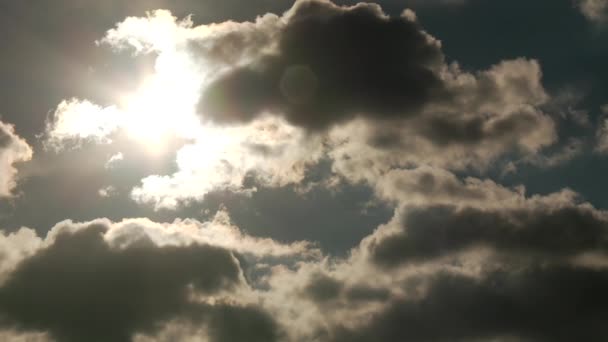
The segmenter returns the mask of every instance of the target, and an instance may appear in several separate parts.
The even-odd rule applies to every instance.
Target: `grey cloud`
[[[319,273],[315,273],[317,274],[312,275],[309,283],[305,286],[304,291],[305,295],[309,297],[316,302],[324,302],[337,299],[344,285],[339,281],[327,275]]]
[[[570,138],[562,144],[556,149],[550,153],[544,154],[541,153],[527,156],[522,159],[511,162],[508,164],[506,172],[517,171],[517,164],[526,164],[542,168],[549,168],[564,164],[582,155],[585,151],[588,145],[582,138]]]
[[[253,305],[244,306],[219,303],[212,305],[200,304],[190,313],[190,317],[177,319],[164,324],[155,334],[137,334],[133,340],[137,342],[148,342],[199,341],[222,342],[237,342],[244,341],[263,342],[280,340],[282,334],[274,320],[268,313]]]
[[[255,342],[278,341],[282,335],[277,325],[271,316],[267,313],[254,306],[244,307],[238,307],[225,305],[215,307],[209,320],[209,334],[212,342],[233,342],[250,341]]]
[[[376,195],[381,199],[401,206],[432,205],[442,204],[447,205],[485,207],[497,207],[502,208],[523,203],[525,199],[523,187],[507,188],[487,179],[483,180],[471,177],[461,180],[453,174],[445,170],[438,168],[424,166],[413,169],[398,169],[389,171],[380,177],[375,184]]]
[[[551,341],[601,340],[608,337],[603,323],[608,317],[608,297],[603,289],[608,285],[608,273],[604,270],[593,270],[559,266],[546,267],[532,265],[522,270],[505,270],[490,272],[480,279],[442,272],[420,282],[427,284],[423,298],[413,298],[392,301],[388,307],[373,314],[368,322],[354,327],[336,326],[332,341],[460,341],[484,340]]]
[[[303,289],[302,294],[307,298],[316,303],[321,305],[326,304],[334,304],[337,302],[351,303],[370,302],[382,302],[388,300],[390,296],[390,290],[380,287],[373,287],[369,285],[356,283],[354,284],[347,284],[342,280],[328,274],[317,272],[310,275]]]
[[[220,303],[216,306],[193,301],[191,295],[208,296],[228,291],[242,285],[241,271],[238,263],[229,250],[208,245],[197,244],[159,247],[147,239],[140,239],[126,247],[112,247],[103,237],[108,227],[102,224],[93,224],[82,228],[65,229],[59,232],[52,243],[21,262],[0,287],[0,314],[2,325],[9,328],[30,331],[47,331],[59,341],[129,341],[135,333],[151,333],[160,328],[161,324],[172,319],[181,318],[204,322],[209,326],[209,333],[213,341],[237,341],[239,336],[261,334],[260,340],[271,341],[276,331],[271,318],[256,308],[224,306]],[[246,323],[228,327],[222,320],[228,316]]]
[[[464,208],[460,209],[450,206],[433,206],[409,210],[404,216],[401,231],[391,233],[370,241],[369,248],[373,260],[379,264],[389,266],[435,258],[473,247],[488,247],[520,255],[536,255],[548,257],[573,257],[581,253],[590,251],[603,252],[608,251],[608,222],[605,217],[589,208],[574,206],[559,208],[534,207],[531,203],[528,208],[512,208],[487,210],[476,208]]]
[[[542,76],[538,62],[524,59],[500,62],[487,70],[471,73],[463,72],[457,64],[446,65],[440,42],[425,32],[410,10],[399,17],[388,17],[377,4],[362,4],[340,7],[328,1],[296,1],[293,7],[280,18],[286,24],[276,26],[274,52],[254,58],[252,62],[226,72],[207,87],[199,104],[199,112],[203,119],[226,123],[247,122],[267,112],[284,115],[291,123],[311,131],[319,131],[359,117],[371,120],[369,143],[381,149],[393,147],[403,150],[408,136],[421,136],[438,148],[454,144],[469,147],[477,144],[488,143],[503,149],[519,145],[534,150],[555,140],[552,120],[537,108],[549,99],[540,81]],[[243,38],[250,35],[250,25],[242,31]],[[265,30],[267,26],[259,24],[260,30]]]
[[[494,197],[493,183],[481,182],[474,201],[459,207],[422,202],[416,206],[398,210],[394,220],[381,226],[345,259],[328,265],[311,265],[295,272],[293,276],[275,284],[278,293],[285,290],[280,287],[299,281],[304,285],[294,292],[300,297],[288,303],[314,315],[301,319],[311,325],[303,340],[340,341],[553,341],[596,340],[608,337],[601,324],[608,316],[607,299],[602,290],[608,283],[608,270],[606,261],[608,220],[606,213],[587,204],[578,204],[571,194],[563,193],[525,198],[521,193],[513,192],[512,196],[520,199]],[[436,171],[439,187],[449,178]],[[579,259],[583,255],[593,255],[599,262]],[[417,171],[423,176],[431,172]]]
[[[403,18],[387,18],[377,4],[360,4],[350,7],[339,7],[327,1],[298,1],[282,18],[288,22],[277,36],[277,53],[263,57],[253,64],[235,69],[211,84],[203,95],[199,110],[204,118],[225,122],[238,122],[249,121],[266,111],[283,113],[291,123],[313,130],[322,129],[360,114],[380,118],[397,118],[420,109],[442,85],[434,70],[442,64],[443,56],[438,43],[424,32],[416,22]]]

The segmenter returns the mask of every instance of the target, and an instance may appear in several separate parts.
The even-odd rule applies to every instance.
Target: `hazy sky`
[[[24,0],[0,2],[0,341],[137,341],[280,342],[419,341],[607,341],[608,287],[608,98],[608,0],[389,0],[372,3],[320,0],[224,0],[45,1]]]

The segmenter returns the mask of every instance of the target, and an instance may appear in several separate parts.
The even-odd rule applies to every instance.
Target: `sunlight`
[[[195,108],[199,95],[199,79],[182,56],[177,53],[159,55],[157,62],[155,74],[148,78],[139,89],[124,100],[124,121],[122,125],[130,137],[138,142],[146,145],[152,150],[162,147],[170,137],[175,136],[188,139],[196,137],[200,129],[200,122],[195,113]]]

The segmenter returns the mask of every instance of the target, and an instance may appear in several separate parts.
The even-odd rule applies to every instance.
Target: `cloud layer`
[[[133,164],[128,144],[136,142],[154,151],[172,147],[169,171],[153,172],[129,185],[129,199],[168,215],[208,216],[202,205],[214,191],[250,200],[254,191],[285,188],[313,202],[323,186],[332,194],[361,187],[369,192],[364,208],[348,215],[359,215],[373,204],[389,208],[387,221],[369,226],[365,236],[341,256],[330,255],[314,241],[287,242],[252,233],[246,221],[237,226],[224,206],[207,219],[184,218],[166,222],[149,218],[66,220],[47,230],[43,227],[0,231],[0,339],[32,341],[208,341],[212,342],[253,341],[563,341],[608,339],[604,324],[608,316],[608,212],[587,202],[575,191],[564,187],[530,195],[524,185],[501,185],[493,176],[505,167],[533,166],[550,168],[570,160],[588,145],[576,137],[559,146],[560,101],[546,91],[541,62],[529,57],[509,57],[475,70],[447,58],[440,40],[429,33],[411,9],[391,16],[376,4],[339,5],[325,0],[298,0],[283,14],[266,13],[251,21],[229,21],[198,25],[190,15],[179,19],[166,9],[124,19],[97,41],[98,46],[154,59],[154,69],[136,90],[117,103],[99,105],[88,99],[69,98],[61,102],[49,117],[42,143],[54,153],[68,153],[66,147],[110,146],[96,165],[109,174]],[[33,151],[9,124],[0,123],[0,196],[12,196],[16,173],[13,163],[30,159]],[[608,134],[605,118],[599,118],[596,152],[605,153]],[[126,189],[104,182],[98,196],[116,198]],[[595,21],[600,2],[578,2],[583,13]],[[323,213],[331,223],[347,225],[330,208]],[[319,229],[295,223],[282,229]],[[289,221],[317,214],[305,212]],[[281,221],[278,213],[264,222]],[[585,114],[580,126],[590,125]]]
[[[64,102],[58,108],[48,129],[49,140],[57,142],[86,139],[108,142],[116,130],[124,129],[135,137],[143,135],[149,144],[165,141],[161,137],[168,132],[192,141],[177,152],[178,171],[170,175],[149,175],[131,194],[136,201],[152,204],[156,208],[176,208],[185,203],[202,200],[210,191],[223,190],[246,193],[255,190],[246,183],[252,177],[262,186],[283,186],[302,182],[307,172],[328,159],[336,175],[352,182],[369,181],[393,168],[428,165],[452,169],[487,169],[492,162],[505,155],[535,155],[558,140],[556,122],[542,110],[550,98],[543,86],[541,66],[537,60],[522,58],[500,61],[484,70],[464,70],[455,62],[447,63],[440,41],[426,32],[411,10],[406,10],[399,16],[389,16],[376,4],[340,6],[327,1],[297,1],[283,15],[265,14],[250,22],[226,22],[195,26],[190,16],[180,20],[165,10],[152,11],[145,17],[129,17],[112,28],[99,43],[120,50],[129,49],[138,54],[156,54],[155,73],[131,106],[99,108],[85,100]],[[182,113],[169,121],[167,113]],[[83,108],[98,108],[90,114]]]

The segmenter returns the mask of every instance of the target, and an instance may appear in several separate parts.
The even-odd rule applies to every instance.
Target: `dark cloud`
[[[378,167],[391,167],[418,164],[429,159],[440,164],[474,165],[481,168],[486,167],[489,161],[507,152],[533,153],[556,141],[555,124],[540,108],[550,99],[543,87],[541,67],[536,60],[523,58],[500,60],[486,70],[466,72],[455,63],[447,64],[439,41],[426,32],[411,11],[407,10],[398,16],[387,16],[378,4],[359,4],[351,6],[338,6],[329,1],[301,0],[280,18],[269,15],[265,19],[232,27],[230,34],[204,40],[207,45],[222,45],[223,40],[240,48],[224,50],[220,55],[227,65],[204,90],[198,106],[198,112],[202,119],[223,123],[246,123],[268,113],[284,116],[289,122],[308,131],[317,132],[343,124],[349,131],[330,143],[346,149],[351,145],[361,144],[359,156],[352,156],[352,164],[369,157],[378,165],[390,160],[392,164]],[[367,119],[357,129],[344,124],[358,118]],[[218,59],[211,50],[204,51],[197,49],[202,58]],[[381,156],[387,151],[401,157]],[[236,67],[232,60],[242,61]]]
[[[0,314],[2,325],[9,328],[38,331],[47,331],[59,341],[130,341],[134,333],[150,333],[160,328],[162,323],[178,318],[207,322],[213,341],[236,341],[244,334],[261,337],[256,340],[272,341],[275,333],[275,325],[267,315],[255,308],[203,304],[192,301],[192,295],[210,295],[233,289],[241,283],[240,268],[232,253],[226,249],[205,245],[168,246],[158,247],[146,238],[123,248],[114,247],[104,240],[103,234],[108,228],[102,224],[94,224],[73,232],[61,231],[51,245],[42,249],[20,263],[0,289]],[[244,323],[231,326],[222,320],[229,318]]]
[[[541,125],[542,118],[533,112],[522,111],[500,119],[490,126],[487,126],[487,120],[482,117],[463,118],[459,118],[451,116],[441,116],[430,118],[426,124],[421,128],[421,134],[439,146],[444,146],[456,143],[465,145],[478,144],[485,140],[490,141],[504,141],[509,144],[509,139],[515,139],[518,135],[523,136],[528,134]]]
[[[394,301],[387,308],[372,315],[368,323],[351,328],[345,326],[336,329],[333,341],[469,341],[485,340],[552,341],[600,340],[608,338],[603,322],[608,318],[608,297],[604,290],[608,283],[608,273],[604,270],[582,269],[564,266],[554,267],[532,266],[520,271],[509,270],[492,272],[481,279],[446,273],[440,273],[430,278],[421,280],[427,287],[422,297]]]
[[[441,65],[443,57],[437,42],[425,33],[417,23],[404,17],[387,18],[377,4],[361,4],[351,7],[339,7],[327,1],[298,1],[285,16],[288,22],[277,36],[278,44],[277,53],[265,56],[250,65],[234,69],[210,85],[203,95],[199,108],[204,118],[225,122],[238,122],[249,121],[266,111],[283,113],[291,123],[313,130],[321,129],[360,115],[381,118],[399,118],[419,110],[443,86],[434,69]]]
[[[382,236],[370,242],[369,247],[373,260],[382,265],[393,266],[403,263],[427,260],[474,247],[489,247],[523,256],[535,255],[551,257],[572,257],[584,252],[608,250],[608,221],[593,210],[584,207],[536,208],[531,204],[529,208],[483,209],[475,208],[460,209],[452,206],[432,206],[410,210],[403,219],[401,231]]]
[[[279,341],[282,335],[279,331],[277,324],[269,314],[253,306],[243,307],[224,305],[218,305],[212,312],[210,319],[208,320],[209,328],[208,334],[213,342],[234,342],[249,341],[256,342]]]
[[[390,291],[384,288],[378,287],[372,287],[364,285],[355,285],[346,289],[344,293],[347,300],[353,302],[357,302],[378,301],[383,302],[389,299],[390,295]]]
[[[324,302],[337,299],[341,292],[343,288],[343,284],[339,281],[325,274],[318,273],[313,275],[304,289],[305,295],[309,297],[316,302]]]
[[[334,304],[340,301],[347,303],[369,302],[378,301],[385,301],[389,299],[391,293],[388,289],[380,287],[373,287],[363,284],[359,284],[347,285],[342,281],[330,275],[322,273],[313,273],[310,277],[304,287],[302,294],[307,298],[316,303],[321,305],[326,304]]]

